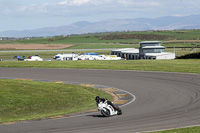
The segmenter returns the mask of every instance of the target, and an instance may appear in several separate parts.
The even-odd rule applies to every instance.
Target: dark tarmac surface
[[[59,69],[28,68],[27,68],[0,68],[0,78],[19,78],[39,80],[69,81],[92,84],[103,85],[121,89],[130,92],[136,96],[136,100],[128,105],[122,107],[123,114],[120,116],[116,116],[107,118],[101,117],[100,112],[87,113],[77,116],[58,119],[49,119],[37,121],[27,121],[14,124],[0,125],[0,132],[3,133],[80,133],[101,133],[105,132],[114,133],[130,133],[175,128],[200,125],[200,74],[187,74],[175,73],[153,72],[122,71],[110,70],[103,70]]]

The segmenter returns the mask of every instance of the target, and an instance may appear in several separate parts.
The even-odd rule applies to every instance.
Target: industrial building
[[[146,59],[175,59],[175,53],[165,52],[164,53],[165,47],[163,46],[161,46],[161,42],[159,41],[142,41],[144,42],[140,42],[140,46],[139,49],[133,48],[128,48],[112,50],[111,53],[111,55],[117,55],[119,57],[124,58],[128,60]]]

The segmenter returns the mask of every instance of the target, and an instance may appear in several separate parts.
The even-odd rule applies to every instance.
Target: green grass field
[[[123,47],[127,47],[125,46],[132,47],[138,47],[138,43],[142,41],[155,41],[155,40],[159,41],[163,41],[164,46],[169,47],[192,47],[196,45],[200,45],[199,37],[200,31],[200,30],[175,30],[171,31],[150,31],[132,32],[112,33],[84,35],[70,36],[65,37],[63,36],[40,38],[26,40],[6,41],[0,41],[0,44],[76,44],[78,45],[72,47],[73,49],[84,48],[82,49],[91,48],[104,48],[111,47],[109,48],[116,47],[116,48]],[[132,44],[130,45],[122,46],[119,44]],[[170,43],[165,43],[165,42],[173,41]],[[195,41],[197,42],[192,42]]]
[[[128,60],[108,61],[89,61],[85,60],[81,61],[50,61],[34,62],[8,61],[4,61],[0,62],[0,67],[27,67],[46,68],[69,68],[88,69],[103,69],[122,70],[128,70],[147,71],[154,71],[173,72],[192,73],[200,73],[200,60],[198,59],[178,59],[174,60]]]
[[[124,45],[120,44],[78,44],[75,46],[73,46],[66,49],[99,49],[114,48],[139,48],[139,44],[122,44]]]
[[[96,108],[96,103],[94,99],[97,95],[108,98],[108,99],[112,100],[112,96],[102,91],[93,88],[76,85],[63,84],[55,83],[44,82],[28,81],[14,80],[4,79],[0,79],[0,118],[0,123],[16,121],[35,119],[38,119],[53,116],[67,114],[84,111],[94,108]]]

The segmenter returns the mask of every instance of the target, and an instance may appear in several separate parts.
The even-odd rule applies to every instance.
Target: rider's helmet
[[[96,102],[99,102],[100,98],[101,97],[97,96],[95,98]]]

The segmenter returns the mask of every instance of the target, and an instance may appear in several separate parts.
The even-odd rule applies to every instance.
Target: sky
[[[96,22],[109,19],[123,19],[146,18],[155,18],[165,16],[186,16],[196,14],[200,14],[200,0],[0,0],[0,31],[13,30],[30,30],[39,28],[50,27],[54,27],[71,24],[75,22],[82,21]]]

